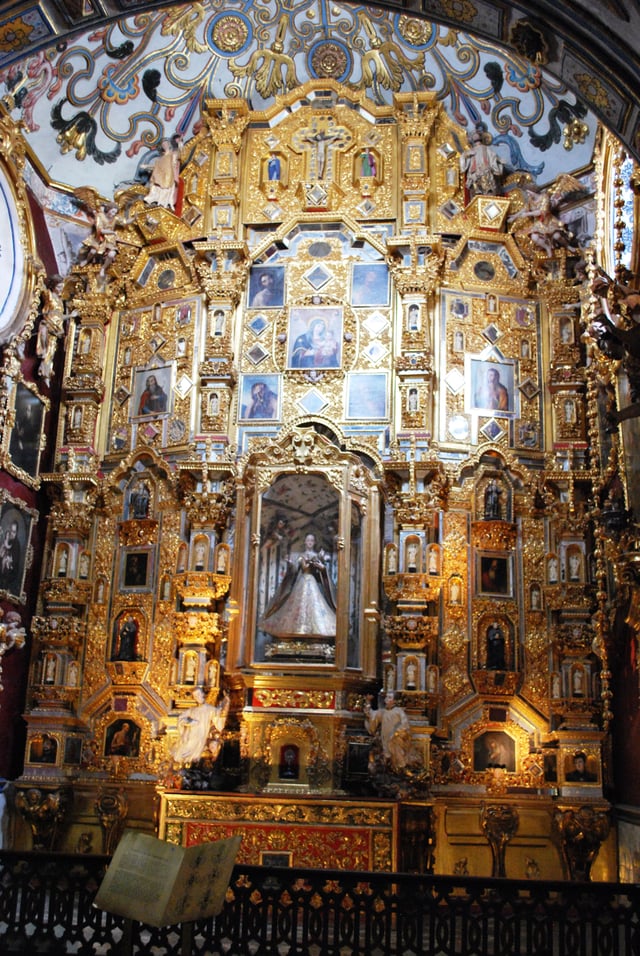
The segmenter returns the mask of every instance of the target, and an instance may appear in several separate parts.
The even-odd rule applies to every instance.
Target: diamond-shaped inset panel
[[[362,323],[366,330],[373,336],[377,336],[388,327],[388,323],[387,319],[381,312],[377,311],[367,317],[367,319]]]
[[[527,378],[520,386],[520,390],[523,394],[529,401],[533,399],[538,393],[539,389],[535,382],[531,378]]]
[[[440,213],[446,218],[451,220],[460,213],[461,209],[452,199],[450,199],[439,208]]]
[[[269,352],[258,343],[256,343],[247,353],[247,355],[252,364],[257,365],[261,363],[264,359],[268,357]]]
[[[249,322],[249,326],[256,335],[260,335],[268,326],[268,322],[264,315],[261,314],[256,316]]]
[[[176,383],[175,388],[176,393],[183,399],[187,396],[193,385],[192,381],[188,375],[182,374]]]
[[[491,221],[496,219],[500,216],[502,212],[502,208],[495,202],[491,202],[484,206],[483,209],[484,216]]]
[[[438,150],[445,159],[449,159],[451,156],[455,155],[456,151],[454,147],[449,142],[444,142],[440,147],[439,145]]]
[[[377,364],[388,354],[388,350],[378,342],[376,341],[367,346],[363,351],[363,353],[372,363]]]
[[[120,386],[115,393],[115,397],[117,401],[120,405],[124,404],[130,396],[130,392],[125,386]]]
[[[464,376],[460,370],[455,368],[448,372],[445,378],[446,385],[453,394],[456,394],[460,392],[464,386],[465,382]]]
[[[376,204],[369,199],[365,199],[357,208],[357,211],[364,217],[372,215],[376,208]]]
[[[495,441],[505,433],[503,429],[493,418],[482,427],[481,431],[490,441]]]
[[[324,206],[328,203],[328,194],[326,189],[318,183],[316,183],[306,191],[306,195],[307,205]]]
[[[328,403],[321,393],[314,389],[310,389],[297,403],[305,413],[310,414],[316,414],[326,407]]]
[[[316,291],[320,289],[330,281],[333,275],[330,271],[323,266],[318,265],[307,272],[304,277],[308,284]]]
[[[493,345],[499,338],[501,334],[500,330],[492,323],[484,329],[482,333],[485,338]]]
[[[166,340],[162,335],[156,333],[151,339],[150,343],[153,353],[157,352],[161,347],[165,344]]]
[[[141,427],[140,431],[142,435],[146,440],[151,441],[157,437],[160,433],[160,429],[152,423],[146,423]]]

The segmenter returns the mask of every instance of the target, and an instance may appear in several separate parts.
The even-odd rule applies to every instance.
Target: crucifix
[[[311,125],[298,130],[293,137],[293,145],[297,150],[306,154],[306,162],[308,174],[306,178],[310,181],[319,181],[333,178],[333,158],[336,150],[344,151],[352,142],[352,134],[346,127],[336,125],[332,117],[324,115],[313,118]]]

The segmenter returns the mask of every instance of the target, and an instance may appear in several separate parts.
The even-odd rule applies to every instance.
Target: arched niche
[[[321,426],[294,428],[254,470],[255,486],[250,492],[250,533],[245,544],[251,555],[247,572],[245,633],[252,637],[243,650],[246,664],[293,669],[352,669],[359,672],[363,666],[363,632],[372,616],[364,613],[379,585],[373,573],[364,580],[364,570],[372,555],[371,495],[377,495],[374,468],[353,454],[343,451],[328,428]],[[280,467],[272,467],[276,455]]]

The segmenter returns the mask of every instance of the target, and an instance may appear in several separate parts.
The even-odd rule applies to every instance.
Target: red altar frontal
[[[169,842],[185,846],[221,839],[237,834],[243,836],[237,862],[246,864],[283,865],[372,871],[381,870],[392,871],[398,869],[400,822],[404,815],[402,805],[397,802],[345,800],[341,801],[307,798],[303,800],[271,795],[198,795],[166,791],[161,794],[159,836]],[[428,808],[421,808],[421,816],[428,818]]]

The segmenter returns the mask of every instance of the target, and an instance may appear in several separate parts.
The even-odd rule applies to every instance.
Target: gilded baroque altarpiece
[[[247,833],[246,859],[258,863],[263,852],[290,852],[294,823],[309,848],[321,827],[352,827],[352,867],[434,867],[442,872],[490,866],[497,826],[484,804],[500,804],[503,833],[520,826],[519,872],[537,839],[545,845],[536,864],[545,877],[559,876],[562,865],[542,816],[585,800],[605,814],[606,660],[597,592],[603,554],[589,516],[589,502],[606,488],[596,429],[596,390],[581,337],[587,313],[574,249],[543,254],[513,217],[527,202],[520,180],[499,196],[468,196],[460,169],[460,131],[429,92],[396,96],[392,107],[380,107],[332,81],[309,83],[257,114],[242,99],[207,102],[200,133],[179,147],[180,181],[173,207],[151,204],[141,183],[117,192],[113,256],[89,256],[65,279],[63,299],[70,316],[54,471],[39,475],[52,500],[30,688],[25,785],[76,787],[85,797],[64,838],[71,844],[91,826],[89,805],[115,787],[121,795],[117,809],[99,816],[104,838],[119,819],[150,827],[147,793],[160,785],[164,835],[173,840],[208,838],[211,819]],[[409,721],[412,772],[378,775],[362,709],[381,692],[392,694]],[[199,690],[202,705],[225,712],[199,760],[176,761],[176,747]],[[411,857],[410,831],[435,850]],[[576,753],[587,767],[575,778]],[[484,839],[477,857],[464,851]]]

